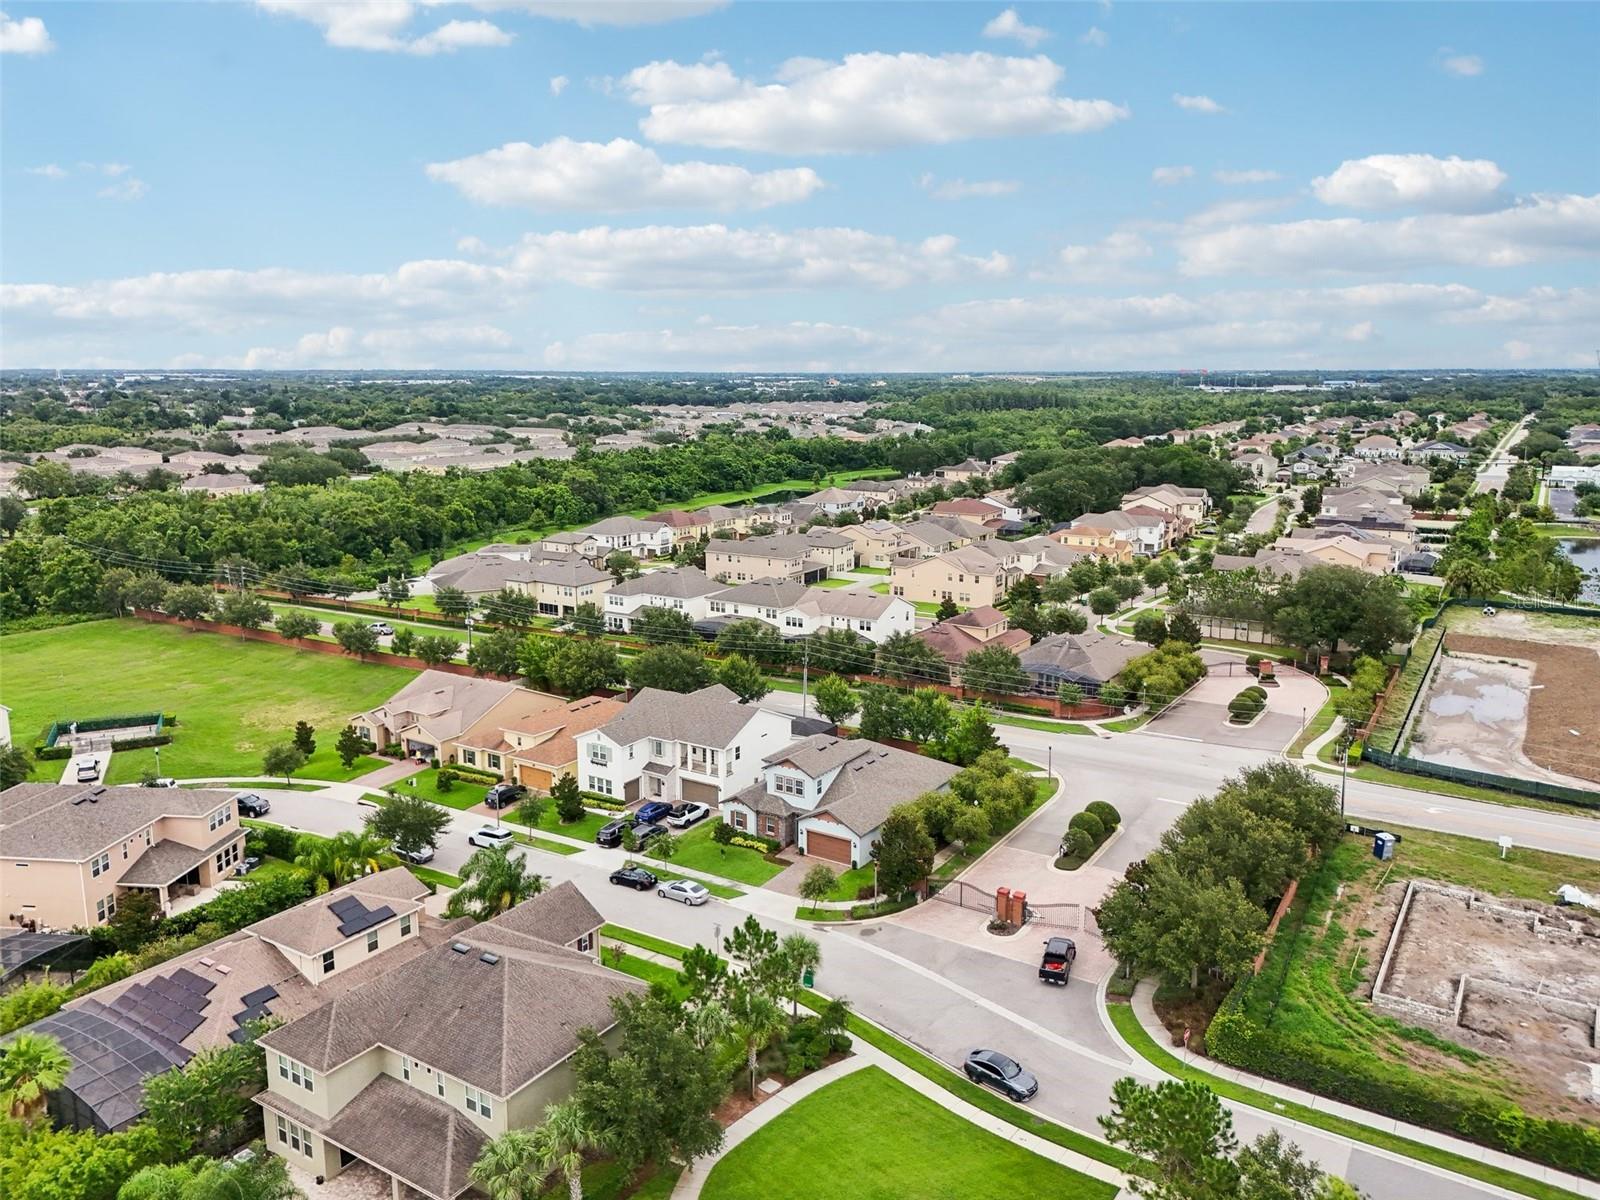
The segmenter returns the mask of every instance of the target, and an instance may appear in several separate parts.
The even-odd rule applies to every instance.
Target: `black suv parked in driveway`
[[[1072,966],[1076,956],[1076,950],[1074,940],[1064,937],[1053,937],[1044,942],[1045,947],[1038,973],[1040,980],[1050,984],[1065,985],[1069,982]]]
[[[485,804],[492,809],[501,809],[519,803],[527,794],[527,788],[520,784],[512,782],[502,782],[490,787],[485,796]]]
[[[621,846],[625,830],[632,827],[632,818],[610,821],[598,830],[595,838],[597,845],[606,848],[616,848]]]

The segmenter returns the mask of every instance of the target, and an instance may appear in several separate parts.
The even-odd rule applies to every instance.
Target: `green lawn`
[[[687,947],[645,933],[608,923],[601,928],[602,938],[631,945],[670,957],[682,959]]]
[[[244,878],[252,882],[284,875],[298,870],[292,863],[286,860],[267,855],[262,857],[261,863],[257,868]]]
[[[891,574],[891,569],[866,566],[857,566],[851,569],[853,574],[880,576],[887,576]]]
[[[673,865],[718,876],[754,886],[760,886],[782,871],[783,867],[766,861],[761,852],[746,847],[718,845],[712,836],[716,821],[709,818],[680,836],[678,849],[670,861]]]
[[[600,828],[616,818],[611,815],[603,815],[587,811],[576,821],[569,824],[562,823],[553,802],[547,801],[536,825],[532,828],[561,835],[585,842],[593,842]],[[515,806],[504,811],[506,820],[517,823]]]
[[[852,901],[857,899],[860,889],[872,886],[874,878],[874,868],[871,864],[838,873],[836,885],[826,899],[834,901]]]
[[[519,841],[541,851],[552,853],[565,856],[581,853],[581,848],[564,843],[525,834],[518,834]]]
[[[449,873],[421,866],[407,864],[407,869],[422,882],[453,889],[459,887],[461,882],[459,877]]]
[[[1020,1196],[1111,1199],[1116,1189],[1035,1154],[976,1126],[925,1098],[878,1067],[868,1067],[829,1084],[801,1100],[728,1153],[712,1169],[701,1195],[707,1200],[830,1200],[846,1195],[853,1200],[1010,1200]]]
[[[449,791],[442,791],[439,787],[437,769],[429,768],[405,778],[391,785],[399,794],[420,796],[440,805],[461,811],[465,811],[483,803],[488,785],[468,782],[455,778]]]
[[[870,585],[869,590],[877,594],[884,595],[890,594],[890,586],[887,582]]]
[[[825,589],[840,589],[854,586],[858,581],[846,578],[827,578],[817,581],[813,586]]]
[[[0,683],[0,701],[12,707],[11,722],[19,744],[29,748],[52,720],[164,710],[179,717],[172,744],[161,747],[160,774],[182,779],[259,773],[266,748],[290,741],[296,721],[305,719],[316,728],[317,751],[297,775],[314,779],[347,780],[383,764],[367,757],[344,769],[333,747],[338,733],[351,715],[376,705],[416,677],[412,670],[129,619],[82,624],[6,637]],[[156,765],[153,749],[117,751],[111,759],[109,783],[133,782]],[[33,778],[58,779],[62,764],[36,764]]]
[[[1095,736],[1091,727],[1076,723],[1030,719],[991,709],[990,714],[993,723],[1072,736]]]
[[[1291,745],[1286,753],[1289,758],[1300,757],[1306,746],[1326,732],[1332,725],[1337,714],[1334,705],[1338,697],[1348,690],[1346,686],[1335,682],[1328,682],[1329,697]]]
[[[180,788],[185,789],[205,788],[223,786],[231,788],[287,790],[301,792],[313,792],[323,790],[322,785],[309,783],[287,783],[282,779],[273,779],[263,778],[240,781],[234,781],[224,785],[204,780],[180,784]]]

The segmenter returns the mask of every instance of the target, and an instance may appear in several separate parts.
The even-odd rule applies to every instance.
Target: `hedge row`
[[[468,783],[492,785],[503,781],[501,775],[495,771],[453,763],[440,766],[438,773],[441,778],[447,775]]]
[[[1069,820],[1068,827],[1061,840],[1061,853],[1057,865],[1065,869],[1073,869],[1089,858],[1100,845],[1113,833],[1120,823],[1120,814],[1110,803],[1098,800],[1092,802]]]
[[[1326,1047],[1306,1039],[1282,1035],[1253,1021],[1245,1012],[1245,1000],[1254,977],[1241,977],[1218,1010],[1205,1034],[1207,1054],[1220,1062],[1374,1112],[1462,1137],[1495,1149],[1593,1179],[1600,1179],[1600,1128],[1530,1116],[1512,1104],[1497,1105],[1485,1098],[1470,1098],[1433,1084],[1425,1076],[1401,1074],[1386,1078],[1355,1072],[1333,1059]]]
[[[585,805],[589,807],[616,812],[621,811],[627,807],[626,802],[598,793],[585,791],[580,793]]]

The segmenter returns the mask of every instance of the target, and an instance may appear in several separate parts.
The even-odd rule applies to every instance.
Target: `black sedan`
[[[612,872],[609,877],[610,884],[629,887],[639,891],[647,891],[655,888],[658,883],[657,876],[639,866],[625,866]]]
[[[970,1052],[965,1060],[964,1071],[974,1082],[990,1087],[1014,1101],[1025,1102],[1037,1094],[1038,1080],[1013,1060],[999,1052],[985,1049],[977,1049]]]

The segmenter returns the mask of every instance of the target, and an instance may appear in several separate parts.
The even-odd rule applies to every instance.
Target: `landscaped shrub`
[[[384,745],[381,752],[385,757],[396,758],[403,757],[403,749],[399,742],[392,742]]]
[[[128,750],[166,745],[170,744],[174,739],[169,735],[161,734],[113,740],[112,744],[113,750]]]
[[[732,826],[724,821],[719,821],[713,826],[712,837],[719,844],[726,845],[732,842],[737,835]]]
[[[620,811],[626,808],[626,803],[615,798],[592,792],[581,792],[582,800],[586,806],[611,811]]]
[[[439,774],[442,779],[447,774],[468,782],[492,784],[501,782],[502,778],[499,773],[491,770],[464,765],[452,765],[440,769]]]
[[[437,790],[441,793],[449,793],[454,789],[456,777],[453,772],[442,770],[437,775],[436,784]]]
[[[1097,817],[1108,832],[1120,826],[1120,813],[1109,803],[1102,800],[1096,800],[1087,804],[1084,811]]]
[[[773,853],[779,848],[779,844],[774,840],[757,835],[737,834],[728,839],[725,844],[758,850],[764,854]]]
[[[43,761],[65,760],[73,757],[73,751],[70,745],[64,744],[48,747],[40,745],[35,747],[33,755],[36,760]]]
[[[1081,861],[1085,860],[1094,852],[1095,846],[1093,838],[1082,828],[1069,828],[1062,841],[1065,858]]]
[[[1247,723],[1266,707],[1266,691],[1255,684],[1241,691],[1229,702],[1228,709],[1233,722],[1239,724]]]
[[[296,855],[295,844],[298,835],[287,829],[274,825],[247,826],[247,841],[258,843],[266,855],[291,862]]]
[[[1069,830],[1082,830],[1096,844],[1100,843],[1106,836],[1106,828],[1099,818],[1091,812],[1083,811],[1073,816],[1068,823]]]

